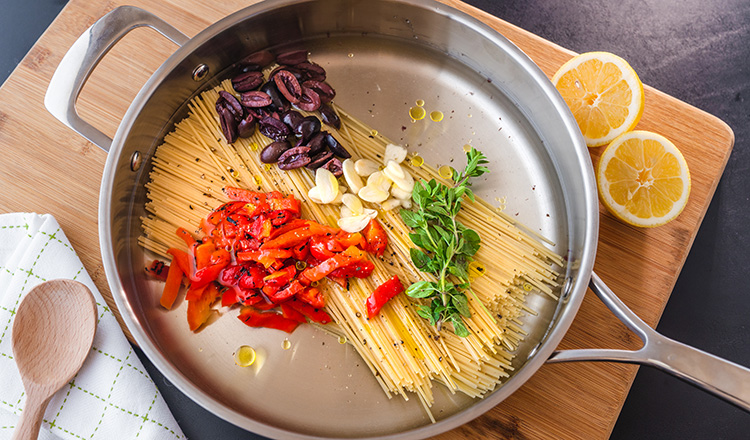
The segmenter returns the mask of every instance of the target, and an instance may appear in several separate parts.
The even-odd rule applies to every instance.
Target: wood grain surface
[[[69,47],[95,20],[125,2],[71,0],[0,90],[0,145],[5,159],[0,162],[0,213],[26,211],[54,214],[109,305],[115,309],[103,270],[99,250],[97,219],[99,185],[106,154],[57,121],[44,110],[43,97],[52,73]],[[638,229],[619,222],[601,207],[600,237],[595,270],[629,307],[653,327],[658,321],[715,190],[735,140],[727,124],[708,114],[646,85],[646,107],[638,129],[656,131],[673,141],[686,157],[692,176],[692,191],[687,207],[674,222],[655,229]],[[442,439],[477,438],[522,439],[576,438],[595,439],[608,438],[634,377],[636,366],[598,363],[544,365],[527,384],[494,409],[470,423],[438,437]],[[149,29],[136,29],[119,42],[96,68],[77,103],[82,117],[112,137],[131,100],[154,70],[175,50],[175,46]],[[639,341],[589,292],[560,348],[639,348]],[[163,18],[191,37],[212,23],[255,1],[228,0],[221,2],[163,0],[156,2],[136,0],[126,3],[141,7]],[[518,45],[550,76],[574,53],[456,0],[443,1],[480,19]],[[601,148],[591,150],[592,162],[597,163]]]

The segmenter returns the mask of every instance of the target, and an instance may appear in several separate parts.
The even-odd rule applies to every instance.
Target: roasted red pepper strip
[[[191,279],[192,271],[190,261],[190,256],[185,252],[181,250],[174,248],[170,248],[166,251],[172,256],[172,264],[177,264],[180,268],[185,276]]]
[[[249,203],[256,205],[261,205],[266,203],[266,194],[258,192],[240,188],[234,187],[224,187],[223,191],[228,198],[232,200],[237,201]]]
[[[196,287],[196,288],[204,286],[214,281],[218,280],[221,272],[231,261],[231,255],[224,249],[220,249],[214,251],[208,258],[208,265],[198,269],[195,274],[192,280],[192,286]]]
[[[177,235],[182,239],[183,239],[188,247],[191,247],[196,241],[190,232],[185,229],[181,227],[177,229]]]
[[[268,250],[246,251],[237,252],[236,256],[238,261],[254,261],[259,263],[268,268],[272,266],[279,261],[282,261],[292,256],[292,251],[285,249],[266,249]]]
[[[220,222],[236,212],[237,211],[245,207],[246,203],[244,202],[229,202],[222,205],[212,211],[207,217],[207,222],[212,225],[218,225]]]
[[[299,277],[301,281],[309,283],[320,280],[328,275],[335,270],[363,260],[365,256],[364,252],[354,246],[351,246],[343,252],[335,255],[322,262],[318,265],[314,267],[308,267],[301,273]]]
[[[368,224],[362,232],[367,243],[367,251],[379,257],[383,255],[387,246],[388,242],[387,234],[377,219],[373,218]]]
[[[322,292],[317,288],[312,287],[308,287],[303,290],[297,293],[296,296],[297,299],[311,305],[316,308],[323,308],[325,305],[325,298]]]
[[[262,312],[255,310],[251,307],[243,308],[237,317],[247,325],[253,327],[261,327],[277,329],[289,333],[293,332],[300,323],[300,322],[292,319],[286,318],[280,314],[273,312]]]
[[[269,206],[269,211],[285,210],[290,212],[293,216],[298,217],[301,211],[300,206],[300,201],[296,199],[293,195],[286,197],[281,193],[277,191],[266,193],[266,200]]]
[[[404,291],[404,287],[397,275],[394,275],[393,277],[376,288],[366,300],[366,309],[368,318],[372,318],[377,315],[383,306],[392,298]]]
[[[210,240],[196,245],[192,247],[193,254],[196,270],[201,269],[210,265],[210,261],[211,255],[216,249],[215,244]]]
[[[307,241],[313,236],[326,234],[327,230],[321,225],[312,222],[297,229],[292,230],[266,242],[261,247],[261,249],[265,249],[290,248]]]
[[[279,303],[288,299],[294,296],[305,289],[305,286],[301,282],[297,280],[293,280],[285,287],[272,294],[268,295],[271,300],[275,303]]]
[[[282,287],[289,283],[293,279],[296,274],[296,268],[293,266],[287,266],[268,275],[263,278],[263,283],[267,285]]]
[[[285,302],[280,305],[282,311],[282,315],[286,318],[291,319],[298,322],[303,323],[307,322],[306,317],[300,312],[296,310],[292,307],[286,302]]]
[[[215,301],[219,294],[216,284],[212,283],[202,289],[200,297],[196,300],[188,301],[187,314],[188,323],[191,331],[197,330],[200,326],[206,322],[211,314],[211,304]]]
[[[147,274],[154,278],[162,281],[166,281],[169,267],[161,260],[155,259],[145,269]]]
[[[350,246],[356,246],[363,250],[367,250],[367,243],[363,235],[359,232],[355,233],[349,233],[342,230],[336,234],[335,240],[341,245],[343,249],[347,248]]]
[[[285,303],[294,309],[298,311],[304,315],[311,320],[318,323],[322,324],[326,324],[331,322],[331,318],[329,314],[321,309],[316,308],[306,303],[302,302],[298,300],[290,300]]]
[[[335,270],[329,274],[329,277],[340,278],[349,278],[353,277],[360,278],[366,278],[370,276],[374,269],[374,265],[371,261],[363,260]]]
[[[314,236],[309,239],[310,252],[318,261],[323,261],[335,255],[335,253],[328,249],[326,245],[326,241],[324,237]]]
[[[309,251],[309,242],[303,243],[292,248],[293,258],[298,261],[305,261],[308,255]]]
[[[178,264],[173,261],[168,270],[165,284],[160,301],[161,306],[162,306],[168,310],[171,309],[177,297],[182,284],[183,273]]]

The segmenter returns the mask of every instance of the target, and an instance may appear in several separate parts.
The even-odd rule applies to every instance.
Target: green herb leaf
[[[414,298],[432,299],[429,306],[421,305],[416,312],[423,318],[429,320],[431,325],[452,324],[455,333],[463,337],[468,336],[469,332],[464,323],[462,317],[471,317],[466,292],[471,290],[468,281],[468,265],[473,255],[478,251],[481,241],[479,235],[473,230],[465,227],[456,218],[460,211],[464,197],[474,201],[474,195],[470,188],[472,179],[490,171],[484,165],[489,162],[482,153],[473,148],[466,154],[467,164],[463,171],[450,168],[454,183],[452,187],[441,184],[434,179],[416,181],[412,193],[415,211],[404,210],[400,211],[405,224],[414,230],[409,235],[412,242],[421,249],[410,249],[410,256],[416,267],[436,277],[436,282],[421,281],[413,284],[407,289],[407,295]]]

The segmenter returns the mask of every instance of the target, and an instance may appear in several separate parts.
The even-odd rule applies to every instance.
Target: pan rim
[[[208,411],[237,426],[265,436],[301,439],[318,439],[322,437],[285,430],[250,418],[230,408],[194,384],[157,349],[155,342],[138,321],[138,316],[125,298],[125,288],[118,274],[111,229],[111,199],[117,162],[137,116],[143,109],[147,100],[161,83],[161,79],[205,41],[241,21],[269,10],[312,1],[308,0],[279,0],[251,5],[220,20],[206,28],[173,53],[153,74],[138,93],[122,120],[114,137],[111,150],[106,162],[100,191],[99,212],[99,239],[105,274],[121,316],[141,349],[154,364],[179,390]],[[576,122],[567,106],[540,68],[524,53],[505,37],[484,23],[450,6],[429,0],[413,0],[405,2],[443,15],[447,14],[462,24],[472,27],[484,38],[502,49],[530,75],[553,104],[571,139],[583,179],[586,225],[581,247],[584,251],[566,304],[540,347],[507,382],[489,395],[468,408],[435,423],[406,431],[371,438],[390,439],[434,435],[459,426],[479,416],[498,404],[523,385],[541,367],[563,338],[577,313],[587,288],[589,276],[592,272],[598,237],[598,203],[593,168],[585,165],[589,163],[588,151]]]

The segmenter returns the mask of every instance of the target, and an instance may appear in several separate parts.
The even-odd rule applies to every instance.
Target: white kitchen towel
[[[79,281],[89,287],[96,298],[99,317],[93,347],[79,373],[52,398],[46,411],[39,438],[56,440],[121,439],[181,439],[185,438],[157,388],[137,357],[118,324],[113,313],[103,299],[55,219],[50,215],[20,213],[0,215],[0,439],[10,439],[24,407],[25,397],[23,386],[13,356],[11,341],[12,324],[16,310],[26,293],[37,284],[50,279],[65,278]]]

